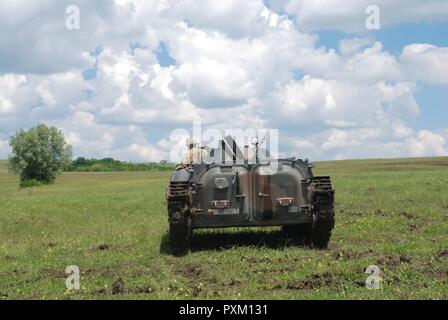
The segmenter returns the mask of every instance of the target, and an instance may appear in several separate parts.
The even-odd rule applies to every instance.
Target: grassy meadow
[[[181,258],[170,256],[167,238],[168,228],[165,195],[169,172],[67,172],[58,177],[56,184],[20,190],[18,177],[7,173],[6,162],[0,162],[0,299],[274,299],[448,299],[448,158],[423,158],[419,159],[371,160],[322,162],[316,164],[316,174],[331,175],[336,191],[336,224],[328,251],[319,251],[291,245],[278,228],[208,230],[194,231],[192,253]],[[380,268],[383,286],[378,291],[365,288],[366,269],[372,263]],[[81,270],[80,290],[68,291],[65,286],[65,268],[70,265],[77,265]]]

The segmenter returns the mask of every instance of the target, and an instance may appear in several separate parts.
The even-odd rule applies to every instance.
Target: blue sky
[[[421,107],[421,114],[415,121],[414,125],[416,129],[420,129],[427,128],[433,130],[442,130],[447,127],[448,119],[448,91],[446,86],[436,85],[428,85],[420,84],[420,88],[416,93],[416,99]]]
[[[205,134],[217,129],[222,135],[226,129],[256,130],[262,128],[278,129],[280,140],[280,155],[305,157],[316,160],[327,159],[448,155],[448,63],[448,2],[441,0],[377,0],[381,28],[377,30],[366,30],[368,0],[326,1],[298,0],[205,1],[179,0],[152,1],[130,0],[92,2],[85,0],[31,3],[23,0],[0,4],[0,158],[6,158],[10,152],[8,139],[17,130],[44,123],[62,128],[76,156],[116,158],[133,161],[177,160],[178,150],[191,131],[193,122],[200,121]],[[79,6],[80,29],[70,30],[66,27],[66,7],[72,4]]]
[[[334,30],[323,30],[318,32],[319,38],[318,44],[322,45],[328,48],[332,48],[337,49],[340,40],[349,37],[354,37],[365,36],[374,38],[382,43],[386,50],[399,57],[404,46],[414,43],[430,43],[442,47],[448,47],[448,22],[419,22],[417,23],[402,23],[394,25],[385,26],[379,30],[375,30],[358,33],[350,33]]]
[[[327,48],[338,50],[340,40],[352,37],[368,37],[381,42],[385,50],[393,54],[398,58],[405,46],[413,43],[427,43],[435,45],[439,47],[448,47],[448,22],[417,22],[415,23],[401,23],[394,25],[386,26],[378,30],[369,31],[361,33],[350,33],[334,30],[323,30],[318,32],[319,38],[318,44]],[[418,83],[415,97],[421,108],[421,112],[419,117],[412,121],[412,126],[416,129],[442,130],[448,126],[448,88],[444,85],[435,85]]]

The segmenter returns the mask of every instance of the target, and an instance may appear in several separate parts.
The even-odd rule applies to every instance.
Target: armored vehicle
[[[178,167],[171,175],[166,195],[167,199],[169,220],[169,239],[172,252],[176,255],[183,255],[188,252],[193,229],[206,228],[281,226],[286,233],[303,244],[314,248],[325,249],[328,244],[334,224],[334,190],[329,176],[314,176],[312,172],[313,165],[307,160],[291,158],[283,159],[273,159],[267,150],[259,148],[256,141],[254,147],[245,146],[243,152],[236,144],[234,139],[228,136],[220,141],[218,148],[208,149],[208,157],[202,161]]]

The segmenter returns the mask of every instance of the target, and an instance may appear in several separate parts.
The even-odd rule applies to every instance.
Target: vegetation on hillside
[[[96,159],[87,159],[83,157],[80,157],[70,163],[70,165],[64,171],[71,172],[97,172],[104,171],[102,172],[123,171],[170,171],[174,169],[176,165],[175,164],[164,161],[157,163],[136,163],[119,161],[112,158]]]

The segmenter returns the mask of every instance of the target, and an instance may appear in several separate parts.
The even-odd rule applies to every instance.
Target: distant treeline
[[[112,158],[96,159],[87,159],[83,157],[79,157],[70,164],[65,170],[69,172],[89,172],[112,171],[166,171],[173,170],[176,165],[172,163],[166,161],[162,161],[158,163],[141,163],[123,162]]]

